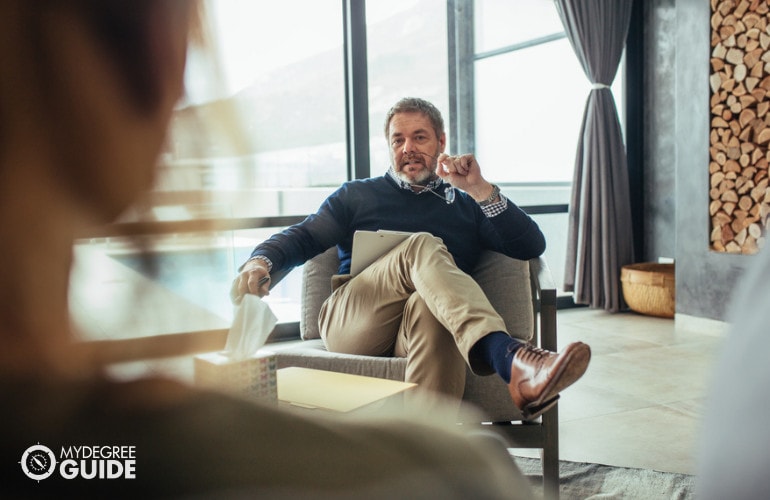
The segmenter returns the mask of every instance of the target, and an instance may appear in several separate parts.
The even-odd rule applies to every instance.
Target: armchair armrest
[[[535,334],[538,338],[538,343],[541,348],[557,352],[556,317],[557,304],[556,297],[556,286],[545,258],[541,256],[529,260],[530,274],[530,281],[532,289],[532,297],[535,314]]]

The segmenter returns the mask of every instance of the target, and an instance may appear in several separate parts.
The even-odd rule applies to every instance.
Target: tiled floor
[[[724,336],[725,324],[713,322],[705,328],[697,321],[665,319],[630,313],[611,314],[586,308],[559,310],[557,323],[559,347],[579,339],[592,346],[592,360],[587,372],[581,380],[563,393],[560,402],[560,459],[694,474],[700,415],[713,364]],[[514,453],[526,456],[538,456],[527,450],[515,450]]]

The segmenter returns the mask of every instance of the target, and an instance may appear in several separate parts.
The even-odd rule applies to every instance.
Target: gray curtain
[[[632,0],[554,0],[568,38],[593,88],[588,97],[578,143],[569,216],[567,259],[565,270],[565,290],[574,292],[574,302],[615,312],[625,308],[620,281],[620,267],[633,262],[633,240],[626,153],[614,98],[609,88],[617,72],[630,22]]]

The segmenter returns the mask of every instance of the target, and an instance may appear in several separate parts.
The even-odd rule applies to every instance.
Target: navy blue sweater
[[[454,203],[448,204],[429,193],[418,194],[400,187],[387,175],[379,177],[346,182],[326,199],[316,213],[307,217],[304,221],[274,235],[254,249],[251,256],[264,255],[273,263],[273,273],[295,267],[336,245],[340,259],[339,274],[349,273],[353,234],[357,230],[388,230],[414,232],[428,232],[442,239],[460,269],[469,273],[475,266],[482,250],[489,249],[523,260],[539,256],[545,250],[545,239],[537,224],[525,213],[509,200],[505,211],[493,217],[487,217],[473,198],[458,189]]]

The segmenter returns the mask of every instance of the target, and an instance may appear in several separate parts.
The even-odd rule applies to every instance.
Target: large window
[[[527,207],[545,233],[548,244],[546,256],[555,279],[561,289],[566,250],[567,216],[576,151],[584,108],[591,87],[567,38],[553,2],[545,0],[458,0],[458,4],[472,10],[472,15],[458,20],[460,32],[470,33],[472,54],[465,59],[472,62],[464,73],[473,75],[473,81],[459,83],[472,89],[473,118],[471,131],[475,152],[486,176],[499,183],[506,194],[519,205]],[[622,103],[620,71],[613,85],[617,102]]]
[[[206,45],[189,53],[185,98],[174,115],[166,150],[162,155],[156,187],[149,197],[122,218],[123,229],[95,233],[77,244],[72,306],[75,316],[92,338],[134,336],[228,327],[234,311],[228,293],[232,279],[255,245],[290,222],[316,210],[322,200],[348,176],[347,160],[343,7],[341,0],[290,0],[279,2],[247,0],[207,0],[206,5]],[[295,271],[281,282],[266,300],[282,322],[298,322],[300,274]],[[143,231],[150,221],[151,237],[120,237],[124,232]],[[121,310],[121,304],[135,303],[141,312]],[[146,224],[140,228],[129,225],[139,219]],[[137,248],[149,241],[151,247]]]
[[[446,0],[391,0],[387,1],[369,1],[366,5],[366,24],[368,55],[368,87],[371,164],[371,175],[379,175],[385,172],[389,163],[389,152],[384,134],[384,117],[391,106],[402,97],[411,96],[427,99],[443,112],[446,126],[450,126],[448,112],[448,56],[446,18]]]
[[[210,23],[210,50],[193,52],[188,69],[189,99],[176,115],[155,204],[178,201],[179,196],[163,196],[169,193],[187,192],[195,203],[199,197],[203,202],[225,207],[232,217],[243,217],[305,214],[315,209],[330,187],[338,185],[347,178],[342,10],[340,0],[270,2],[247,0],[214,0],[208,2]]]

